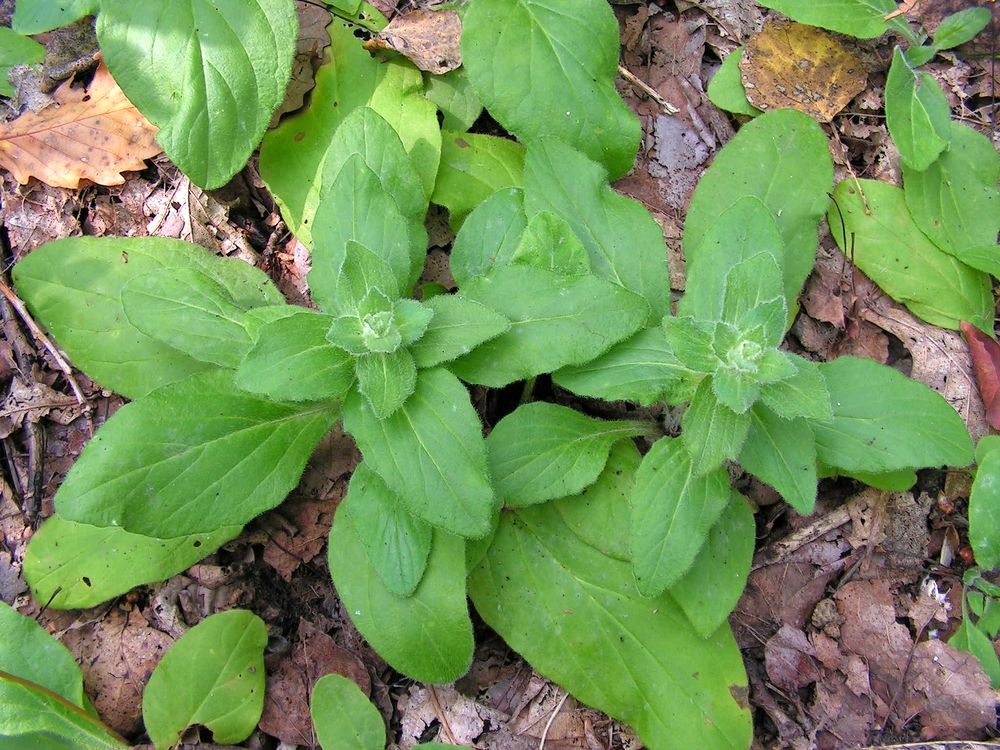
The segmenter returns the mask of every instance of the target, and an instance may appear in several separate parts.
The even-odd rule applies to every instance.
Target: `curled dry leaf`
[[[0,125],[0,167],[8,169],[21,184],[26,184],[32,176],[54,187],[76,188],[84,178],[100,185],[119,185],[125,182],[121,172],[144,169],[144,160],[163,151],[155,140],[157,129],[129,102],[102,63],[87,90],[64,84],[53,94],[54,104],[37,113],[28,112],[8,123]]]
[[[756,107],[763,110],[786,108],[798,109],[822,122],[828,122],[866,87],[867,77],[863,64],[833,35],[816,27],[785,21],[766,24],[762,31],[748,41],[739,66],[748,100]]]
[[[1000,344],[970,323],[964,321],[959,324],[967,340],[980,393],[986,409],[987,423],[994,429],[1000,430]]]
[[[459,43],[462,31],[461,19],[454,10],[431,11],[427,10],[416,10],[396,17],[384,30],[376,33],[364,46],[370,51],[388,49],[396,51],[410,59],[419,69],[435,74],[443,74],[459,67],[462,63]]]

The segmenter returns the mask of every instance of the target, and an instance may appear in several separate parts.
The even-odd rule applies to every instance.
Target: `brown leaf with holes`
[[[124,183],[123,172],[145,169],[144,160],[163,151],[155,139],[157,129],[129,102],[102,63],[86,91],[64,83],[53,95],[54,104],[37,113],[27,112],[11,122],[0,125],[0,166],[12,173],[19,183],[25,185],[32,176],[54,187],[77,188],[84,179],[103,185],[119,185]]]
[[[461,66],[462,62],[459,42],[462,31],[461,19],[454,10],[431,11],[427,10],[416,10],[394,18],[386,28],[376,33],[364,46],[371,51],[382,49],[394,50],[408,58],[420,69],[435,74],[442,74]]]
[[[822,122],[828,122],[866,87],[867,76],[862,62],[845,48],[839,40],[828,32],[812,26],[783,21],[770,23],[748,41],[739,65],[748,100],[756,107],[763,110],[790,108],[799,110]]]
[[[1000,344],[971,324],[964,321],[959,325],[967,340],[976,378],[982,399],[986,409],[986,418],[989,425],[994,429],[1000,430]]]

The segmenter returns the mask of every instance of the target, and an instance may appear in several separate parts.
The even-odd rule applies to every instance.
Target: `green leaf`
[[[696,631],[704,638],[710,638],[724,623],[736,605],[744,589],[751,566],[756,535],[753,513],[744,497],[730,489],[730,499],[724,511],[709,530],[707,540],[687,572],[670,587],[670,594],[681,608]]]
[[[240,525],[280,503],[296,484],[313,449],[339,416],[329,404],[300,405],[276,402],[236,389],[230,372],[214,370],[163,388],[118,410],[102,427],[86,447],[55,496],[57,511],[65,519],[101,526],[117,526],[131,532],[163,539],[215,531],[224,526]]]
[[[479,418],[471,404],[465,387],[450,373],[440,368],[419,370],[415,393],[389,418],[379,421],[365,399],[356,394],[349,395],[344,406],[344,427],[355,439],[367,463],[403,501],[411,512],[430,523],[462,536],[481,537],[489,531],[497,502],[488,478],[486,453]]]
[[[989,9],[984,7],[970,7],[945,17],[936,29],[933,35],[933,45],[938,50],[951,49],[971,40],[990,23],[991,13]]]
[[[140,4],[103,2],[98,18],[97,37],[107,66],[127,97],[160,130],[156,138],[172,161],[194,182],[204,188],[219,188],[245,165],[260,141],[276,108],[282,101],[290,78],[297,34],[297,16],[292,0],[258,0],[251,5],[236,1],[192,0],[183,4],[166,0],[152,0]]]
[[[524,160],[524,147],[515,141],[490,135],[443,131],[441,135],[442,139],[441,161],[431,201],[448,209],[452,226],[459,227],[469,213],[483,201],[498,190],[521,186]]]
[[[886,119],[890,134],[898,149],[903,163],[915,170],[923,170],[930,166],[947,146],[950,127],[950,113],[947,99],[930,73],[913,71],[900,50],[896,46],[885,86],[885,103]]]
[[[418,368],[429,368],[452,360],[471,351],[483,343],[509,330],[511,323],[505,317],[485,306],[467,299],[460,295],[441,294],[426,301],[422,304],[434,313],[424,334],[409,348]]]
[[[925,46],[911,47],[904,51],[903,55],[911,68],[915,68],[928,62],[936,55],[938,50],[933,46]]]
[[[986,453],[979,462],[969,501],[969,538],[978,564],[985,569],[1000,567],[1000,451],[994,450]]]
[[[142,332],[202,361],[228,368],[236,368],[251,346],[252,341],[244,325],[244,311],[237,306],[222,285],[198,270],[175,268],[155,272],[134,278],[123,287],[121,295],[122,304],[128,321]]]
[[[854,472],[884,473],[916,467],[965,466],[973,459],[972,443],[961,418],[942,397],[921,383],[908,379],[897,371],[868,360],[841,357],[831,362],[819,365],[827,383],[833,408],[833,419],[828,422],[811,422],[816,439],[818,460],[829,467]]]
[[[806,418],[814,420],[829,420],[832,415],[829,392],[826,387],[824,377],[817,364],[797,356],[784,353],[787,361],[795,368],[795,374],[778,382],[766,383],[761,388],[761,401],[779,416],[785,419]]]
[[[719,402],[736,413],[741,415],[746,413],[759,397],[761,385],[757,379],[755,373],[742,371],[736,368],[725,367],[719,369],[711,379],[713,391]]]
[[[653,324],[669,312],[669,289],[665,247],[662,230],[642,204],[617,193],[607,184],[608,176],[602,167],[569,146],[552,138],[542,138],[531,143],[527,151],[524,176],[526,213],[530,217],[542,211],[548,211],[565,219],[586,248],[594,274],[628,289],[645,298],[650,307],[649,325]],[[575,8],[579,1],[570,0],[574,8],[573,17],[580,19]]]
[[[777,346],[783,340],[787,313],[783,301],[782,273],[772,253],[762,252],[733,266],[726,275],[726,287],[721,320],[729,323],[742,330],[748,330],[757,325],[764,325],[766,340],[769,346]],[[776,299],[781,303],[776,306],[770,303]]]
[[[642,298],[617,285],[592,276],[567,277],[529,266],[513,265],[494,269],[488,276],[474,280],[463,288],[465,297],[493,309],[511,320],[510,330],[484,343],[469,354],[454,361],[449,367],[466,381],[494,387],[591,360],[639,329],[648,317],[648,307]],[[593,300],[602,300],[599,306]]]
[[[373,352],[362,355],[355,360],[355,369],[360,393],[365,397],[375,417],[381,420],[388,418],[412,395],[416,387],[417,371],[413,358],[407,350],[399,349],[391,353]]]
[[[434,309],[415,300],[409,299],[404,299],[396,301],[393,311],[393,319],[400,332],[403,346],[409,346],[413,344],[424,336],[434,315]]]
[[[398,496],[388,488],[380,477],[363,462],[356,467],[351,477],[348,493],[342,504],[343,512],[347,514],[356,533],[366,548],[369,563],[392,594],[403,599],[413,594],[423,575],[431,549],[432,529],[430,525],[407,512]]]
[[[853,246],[853,262],[893,299],[906,305],[914,314],[935,325],[956,330],[963,319],[983,328],[992,323],[993,303],[989,276],[970,268],[938,248],[923,234],[910,216],[902,189],[875,180],[849,180],[839,183],[833,195],[842,213],[848,236],[846,240],[835,207],[828,216],[834,240],[845,253]],[[859,184],[865,198],[858,191]]]
[[[76,366],[102,385],[132,399],[211,366],[141,332],[127,320],[121,301],[124,285],[139,276],[166,269],[196,269],[223,285],[241,309],[285,303],[283,298],[264,273],[239,260],[220,258],[195,245],[165,238],[112,238],[76,237],[45,244],[20,261],[12,272],[18,291],[38,321],[46,327]]]
[[[146,730],[157,750],[174,747],[187,727],[198,724],[212,730],[215,742],[222,744],[241,742],[251,734],[260,719],[264,703],[265,678],[263,652],[268,640],[267,628],[261,619],[248,610],[233,609],[210,616],[189,630],[168,650],[154,670],[143,692],[143,720]]]
[[[711,383],[712,377],[706,377],[698,386],[682,419],[683,442],[693,460],[695,474],[701,476],[713,470],[727,459],[735,461],[744,443],[750,426],[750,417],[745,414],[738,414],[717,400]]]
[[[739,46],[733,50],[723,59],[722,63],[710,80],[707,91],[710,100],[719,108],[727,111],[752,117],[762,114],[762,111],[751,105],[747,98],[739,66],[740,61],[744,53],[744,46]]]
[[[5,746],[13,749],[28,748],[32,750],[77,750],[82,747],[91,750],[126,750],[129,746],[124,740],[103,724],[99,719],[54,693],[28,680],[0,671],[0,734]]]
[[[991,247],[994,254],[1000,225],[1000,191],[996,188],[1000,175],[1000,155],[989,139],[971,128],[953,121],[949,126],[950,147],[924,171],[917,171],[903,165],[905,201],[913,220],[923,233],[944,251],[956,255],[967,263],[966,251],[979,247]]]
[[[118,527],[98,527],[66,520],[57,514],[47,519],[31,538],[24,557],[24,575],[36,599],[55,609],[81,609],[91,607],[125,593],[136,586],[166,579],[185,570],[239,534],[243,526],[225,526],[211,533],[164,539],[130,533]]]
[[[756,404],[750,411],[751,424],[749,433],[740,453],[739,462],[749,472],[775,489],[785,501],[803,515],[812,514],[815,505],[817,486],[817,470],[816,441],[808,423],[801,419],[784,419],[763,404]]]
[[[507,507],[530,505],[579,493],[595,481],[604,468],[612,445],[621,440],[646,434],[650,428],[645,423],[630,421],[608,421],[593,419],[567,407],[541,402],[523,405],[500,420],[487,438],[487,454],[495,488]]]
[[[433,186],[440,156],[440,134],[434,106],[422,94],[422,79],[418,70],[401,58],[382,64],[363,49],[361,41],[354,36],[355,26],[336,19],[328,28],[331,40],[329,51],[331,61],[317,72],[312,101],[323,105],[308,107],[300,113],[286,119],[275,129],[267,133],[261,146],[260,169],[262,177],[280,205],[282,217],[300,241],[311,247],[313,218],[321,195],[330,191],[324,167],[334,134],[340,124],[359,107],[368,106],[380,114],[396,131],[410,157],[422,189],[421,219]],[[385,182],[389,176],[376,160],[365,162]],[[409,205],[390,189],[407,219]],[[393,177],[388,183],[395,189],[400,188]],[[407,190],[413,189],[408,179]]]
[[[633,726],[646,746],[729,750],[749,747],[752,731],[750,713],[733,699],[745,690],[746,680],[738,648],[726,626],[720,628],[707,640],[693,629],[675,601],[666,594],[650,601],[637,592],[630,564],[608,557],[581,539],[564,523],[554,503],[502,513],[498,532],[484,561],[470,573],[469,591],[477,610],[489,626],[539,671],[583,702]],[[599,530],[591,523],[592,533],[616,533],[608,528]],[[606,501],[620,502],[614,493]]]
[[[431,550],[426,570],[414,594],[406,599],[392,594],[372,567],[364,546],[347,514],[339,511],[335,517],[328,546],[329,567],[335,587],[354,625],[378,654],[396,670],[413,679],[436,684],[451,682],[466,672],[471,663],[474,645],[472,627],[466,600],[464,546],[463,539],[434,528]]]
[[[386,743],[385,724],[378,710],[365,695],[354,681],[335,673],[322,676],[313,686],[310,697],[310,713],[318,741],[324,750],[383,750]]]
[[[537,267],[567,276],[590,274],[590,263],[587,252],[582,243],[564,219],[547,211],[540,211],[530,218],[518,246],[510,262]]]
[[[436,105],[442,116],[441,126],[443,131],[451,131],[457,133],[468,131],[479,117],[483,109],[482,103],[468,78],[465,67],[461,67],[441,75],[435,75],[424,72],[425,96]],[[442,151],[445,146],[442,141]]]
[[[679,438],[664,437],[657,441],[643,459],[635,478],[635,486],[631,499],[631,542],[632,560],[637,589],[644,596],[652,598],[671,588],[689,569],[706,540],[709,530],[725,509],[731,496],[726,469],[720,467],[706,473],[696,472],[691,457]]]
[[[1000,246],[992,245],[988,246],[967,248],[956,253],[956,257],[965,264],[975,269],[1000,278]]]
[[[984,671],[990,678],[992,686],[996,689],[1000,684],[1000,663],[990,638],[973,623],[966,614],[959,627],[947,641],[948,645],[975,656],[978,660]]]
[[[260,328],[256,342],[236,370],[234,383],[241,389],[266,396],[277,401],[341,400],[354,382],[353,358],[327,341],[326,334],[333,318],[329,316],[301,308],[292,308],[294,312],[289,316],[267,323]]]
[[[779,264],[783,271],[785,297],[791,307],[814,264],[818,225],[827,208],[832,177],[832,165],[827,140],[818,124],[805,114],[792,110],[777,110],[761,115],[741,128],[737,135],[722,149],[699,182],[686,217],[683,241],[685,256],[689,263],[697,263],[701,273],[722,275],[730,266],[724,264],[735,254],[728,250],[716,257],[719,249],[712,240],[713,229],[739,201],[754,197],[764,203],[777,225],[784,244]],[[747,227],[747,241],[753,247],[752,251],[739,253],[738,258],[744,259],[763,251],[775,252],[768,235],[754,236]],[[733,235],[739,224],[726,224],[727,234]]]
[[[100,0],[63,0],[57,3],[50,0],[17,0],[10,26],[14,31],[29,36],[53,30],[70,24],[88,15],[96,14],[100,5]]]
[[[801,23],[816,26],[863,39],[879,37],[889,28],[889,24],[884,20],[884,16],[896,10],[896,3],[892,0],[760,0],[759,4],[778,11]]]
[[[591,159],[603,163],[614,180],[631,170],[641,134],[637,117],[624,105],[615,88],[619,51],[619,26],[609,6],[601,0],[479,0],[469,6],[463,17],[462,58],[469,77],[485,105],[499,123],[525,143],[550,134],[586,153]]]
[[[86,709],[89,703],[83,688],[83,675],[71,652],[32,618],[24,616],[4,602],[0,600],[0,632],[4,633],[0,645],[0,671],[28,680],[56,694],[78,707]]]
[[[509,265],[527,225],[527,220],[523,208],[523,192],[517,189],[507,189],[495,193],[470,214],[457,235],[449,258],[450,270],[460,288],[480,277],[484,276],[495,266]]]
[[[389,303],[399,299],[402,285],[398,283],[393,266],[384,259],[382,255],[350,239],[345,245],[345,253],[339,266],[333,269],[332,275],[327,269],[324,275],[333,282],[330,286],[330,295],[321,305],[333,314],[347,315],[360,315],[374,310],[366,309],[372,297],[372,292],[379,292]],[[391,307],[386,308],[380,306],[379,310],[391,311]]]
[[[988,453],[994,450],[1000,449],[1000,435],[985,435],[979,439],[976,445],[975,452],[975,463],[980,464],[984,461]]]
[[[14,97],[15,89],[9,80],[8,75],[11,67],[17,65],[32,65],[42,62],[45,56],[45,47],[32,39],[6,27],[0,27],[0,96]]]

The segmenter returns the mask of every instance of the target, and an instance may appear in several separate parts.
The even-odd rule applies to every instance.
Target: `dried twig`
[[[680,110],[675,106],[666,101],[662,96],[651,87],[633,74],[624,66],[619,64],[618,69],[618,73],[627,81],[655,101],[668,115],[676,115]]]
[[[548,733],[556,717],[561,710],[569,695],[567,691],[562,697],[554,710],[550,716],[543,730],[539,744],[539,750],[543,750]]]
[[[428,693],[437,716],[441,723],[443,731],[450,744],[459,745],[459,743],[455,737],[439,700],[435,687],[432,685],[427,685]]]

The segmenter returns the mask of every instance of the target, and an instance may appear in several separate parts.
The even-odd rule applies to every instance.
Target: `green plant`
[[[471,88],[524,146],[485,136],[441,133],[421,74],[402,59],[381,64],[365,54],[347,25],[331,25],[332,64],[319,71],[312,107],[264,136],[260,167],[290,226],[312,249],[311,291],[322,312],[289,306],[260,271],[169,239],[76,238],[46,245],[17,263],[16,288],[78,366],[98,382],[133,399],[101,427],[56,495],[56,511],[31,542],[24,568],[35,595],[57,607],[84,606],[183,569],[237,534],[244,523],[275,505],[294,487],[315,444],[340,419],[364,454],[333,524],[329,548],[330,573],[355,626],[393,667],[414,679],[447,683],[468,669],[474,647],[467,595],[487,622],[536,667],[583,700],[633,724],[649,747],[747,747],[752,736],[742,661],[726,620],[744,585],[755,541],[751,509],[729,483],[724,461],[738,461],[804,513],[812,511],[818,476],[843,473],[882,487],[910,486],[918,467],[969,463],[973,449],[960,418],[937,394],[887,368],[847,357],[821,366],[778,349],[813,261],[832,176],[826,138],[810,118],[787,110],[760,115],[723,149],[697,188],[684,228],[688,291],[672,315],[663,234],[645,208],[610,189],[607,176],[625,171],[635,152],[637,127],[612,90],[618,29],[604,0],[476,0],[466,13],[463,47]],[[556,403],[533,402],[537,377],[549,375],[559,387],[581,396],[687,408],[678,438],[654,423],[596,419]],[[458,231],[450,260],[458,292],[411,298],[427,245],[423,219],[432,198],[451,208]],[[522,405],[500,418],[486,439],[465,384],[495,388],[522,382]],[[355,701],[328,679],[315,701]],[[468,96],[437,99],[459,103],[452,120],[468,123]],[[632,437],[656,439],[643,457]]]

